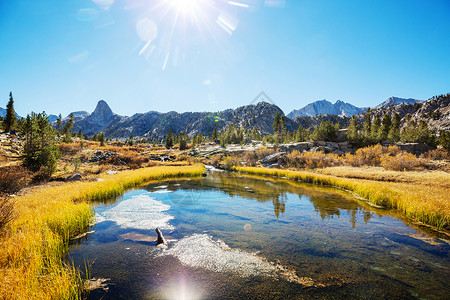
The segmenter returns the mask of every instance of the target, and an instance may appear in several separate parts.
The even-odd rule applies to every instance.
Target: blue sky
[[[391,96],[424,99],[450,91],[450,0],[365,1],[275,0],[74,0],[57,1],[0,0],[0,106],[5,108],[9,93],[13,91],[16,112],[23,116],[32,111],[66,115],[72,111],[83,110],[92,111],[99,100],[104,99],[116,113],[126,115],[153,110],[160,111],[216,111],[248,104],[263,90],[286,114],[320,98],[334,102],[339,99],[360,106],[374,106]]]

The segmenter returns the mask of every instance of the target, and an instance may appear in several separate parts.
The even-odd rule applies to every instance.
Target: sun
[[[206,0],[170,0],[171,5],[177,12],[178,13],[182,15],[194,15],[198,13],[198,11],[202,9],[202,5],[204,5]]]

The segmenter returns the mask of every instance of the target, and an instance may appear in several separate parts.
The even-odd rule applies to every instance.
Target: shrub
[[[335,154],[326,154],[320,151],[312,152],[300,152],[294,149],[290,154],[286,155],[285,159],[287,167],[303,168],[307,168],[311,169],[329,167],[335,165],[339,163],[339,157]]]
[[[64,142],[59,145],[59,149],[62,155],[71,155],[75,154],[82,149],[82,147],[80,143],[64,143]]]
[[[450,151],[448,151],[444,149],[434,149],[436,150],[431,150],[421,155],[420,158],[423,158],[433,160],[450,160]]]
[[[257,155],[255,151],[246,151],[243,156],[243,160],[246,164],[248,166],[255,166],[258,160],[259,160]]]
[[[385,156],[381,158],[381,166],[386,169],[388,170],[401,171],[407,171],[412,170],[420,166],[421,164],[418,158],[414,155],[409,153],[403,152],[393,156]]]
[[[350,154],[351,153],[346,153],[345,157],[345,161],[352,166],[356,167],[364,165],[375,166],[379,166],[381,163],[381,158],[386,155],[394,156],[400,153],[400,149],[396,146],[383,147],[379,144],[376,145],[358,149],[354,155]]]
[[[9,166],[0,168],[0,194],[11,194],[16,193],[26,186],[30,179],[30,175],[24,167],[20,166]]]
[[[11,199],[4,197],[0,197],[0,234],[2,230],[9,222],[13,221],[14,215],[14,204],[11,200]]]
[[[223,167],[224,168],[228,170],[232,170],[230,169],[235,166],[239,166],[240,164],[240,159],[237,158],[239,157],[231,156],[227,156],[223,159],[222,163]]]

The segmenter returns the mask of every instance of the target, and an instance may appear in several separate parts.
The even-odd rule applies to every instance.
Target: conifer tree
[[[363,126],[363,133],[364,139],[366,144],[370,144],[371,128],[372,125],[371,120],[371,115],[369,110],[368,110],[364,117],[365,120]]]
[[[274,117],[273,128],[274,133],[278,132],[280,129],[281,121],[279,111],[277,110]]]
[[[299,126],[296,132],[295,136],[295,140],[298,142],[302,142],[307,140],[309,136],[309,132],[304,128],[300,125]]]
[[[383,117],[382,121],[382,125],[380,128],[379,137],[378,137],[380,141],[384,141],[387,140],[390,129],[392,125],[392,121],[390,116],[387,112]]]
[[[57,129],[60,131],[62,131],[63,124],[62,121],[62,116],[60,113],[57,119]]]
[[[379,132],[381,125],[381,120],[379,116],[377,115],[376,115],[372,123],[370,131],[370,137],[371,141],[376,143],[377,142],[380,140],[379,137]]]
[[[169,128],[169,131],[166,137],[165,144],[166,148],[170,149],[173,145],[173,135],[171,130]]]
[[[355,116],[353,116],[350,122],[349,126],[347,130],[347,137],[352,144],[356,145],[360,144],[361,140],[361,138],[359,132],[358,124],[356,119]]]
[[[50,177],[53,172],[56,171],[57,165],[57,161],[60,156],[59,148],[56,144],[55,131],[48,121],[48,116],[44,113],[37,114],[33,113],[26,118],[22,124],[21,129],[23,135],[25,139],[24,150],[24,165],[32,171],[39,171],[41,172],[40,176],[46,178]]]
[[[105,136],[103,130],[98,136],[98,141],[100,142],[100,146],[105,146]]]
[[[392,142],[398,142],[400,139],[400,121],[401,123],[400,117],[398,113],[395,113],[392,118],[392,122],[388,135],[388,140]]]
[[[10,130],[15,128],[16,124],[16,117],[14,109],[14,102],[12,94],[12,92],[10,92],[9,96],[9,100],[6,107],[6,114],[4,122],[5,130],[7,132],[11,131]]]

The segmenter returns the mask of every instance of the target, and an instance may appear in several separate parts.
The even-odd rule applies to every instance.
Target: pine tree
[[[10,92],[9,97],[9,101],[6,107],[6,114],[4,122],[5,130],[7,132],[11,131],[10,130],[15,128],[16,124],[16,117],[14,109],[14,102],[12,94],[12,92]]]
[[[330,121],[322,121],[319,126],[316,126],[313,133],[311,135],[311,139],[315,141],[335,141],[337,136],[336,133],[336,129],[332,122]]]
[[[134,135],[132,134],[130,134],[130,136],[127,142],[127,143],[129,146],[133,146],[134,144]]]
[[[415,142],[426,144],[432,146],[434,146],[436,142],[435,137],[435,135],[432,130],[429,129],[427,124],[424,120],[420,120],[418,128],[416,130],[417,133]]]
[[[280,130],[284,131],[286,128],[286,120],[284,115],[281,115],[280,120]]]
[[[388,135],[391,127],[392,125],[392,121],[390,116],[387,112],[383,117],[382,121],[382,125],[380,129],[379,135],[379,139],[380,141],[384,141],[388,139]]]
[[[204,139],[204,135],[201,133],[200,132],[197,136],[197,144],[199,144],[203,143]]]
[[[359,130],[357,121],[355,117],[356,116],[353,116],[350,122],[349,126],[347,130],[347,137],[350,142],[355,145],[359,145],[361,142],[361,137],[359,133]]]
[[[277,110],[274,117],[273,128],[274,133],[278,132],[280,129],[281,121],[279,111]]]
[[[372,125],[371,120],[371,116],[369,108],[368,110],[364,117],[365,120],[363,126],[363,136],[365,144],[370,144],[371,142],[371,127]]]
[[[63,142],[68,143],[72,143],[73,141],[71,137],[71,132],[70,132],[73,128],[74,119],[74,115],[72,113],[69,115],[69,119],[64,126],[63,131],[64,135]]]
[[[215,128],[213,129],[212,138],[211,136],[212,140],[216,140],[218,137],[217,129]]]
[[[62,131],[63,124],[62,121],[62,116],[60,113],[57,119],[57,127],[58,131]]]
[[[450,132],[442,131],[440,131],[438,142],[442,147],[448,151],[450,151]]]
[[[168,149],[172,147],[173,147],[173,135],[171,130],[169,128],[169,131],[166,137],[165,144],[166,148],[168,148]]]
[[[296,132],[295,136],[295,140],[298,142],[302,142],[307,140],[309,136],[309,132],[304,128],[300,125],[299,126]]]
[[[372,123],[370,131],[371,132],[370,137],[371,141],[376,143],[380,141],[379,132],[381,125],[381,120],[379,116],[377,115],[376,115]]]
[[[397,113],[395,113],[392,118],[392,122],[388,135],[388,140],[392,142],[398,142],[400,139],[400,124],[401,120],[399,114]]]
[[[100,146],[105,146],[105,136],[103,131],[99,134],[98,139],[99,143],[100,141]]]
[[[40,171],[40,175],[42,178],[46,178],[50,177],[52,173],[56,171],[57,167],[57,162],[60,156],[59,148],[56,143],[55,131],[49,122],[47,116],[44,111],[43,113],[37,114],[33,113],[26,118],[22,124],[21,129],[22,133],[25,138],[24,151],[24,159],[23,164],[32,171]]]

